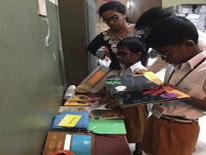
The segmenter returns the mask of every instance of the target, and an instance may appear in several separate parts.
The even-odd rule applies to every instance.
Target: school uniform
[[[123,108],[121,109],[123,114],[125,118],[125,120],[124,118],[127,134],[127,139],[129,143],[141,143],[143,139],[143,136],[145,127],[146,119],[147,119],[146,114],[147,116],[145,108],[142,104],[142,106],[135,106]],[[146,68],[142,65],[140,61],[136,63],[128,68],[124,71],[122,71],[120,75],[126,75],[138,72],[140,73],[141,72],[146,71]]]
[[[198,138],[200,127],[199,129],[198,119],[204,115],[204,112],[198,109],[193,106],[187,104],[182,101],[172,101],[165,103],[163,103],[157,107],[153,107],[153,114],[149,119],[146,126],[144,138],[143,143],[143,149],[146,153],[154,155],[190,155],[193,153]],[[180,90],[188,94],[189,95],[202,100],[206,98],[206,51],[203,51],[185,63],[177,66],[171,66],[166,70],[165,81],[175,86]],[[161,112],[161,115],[155,115],[155,111]]]

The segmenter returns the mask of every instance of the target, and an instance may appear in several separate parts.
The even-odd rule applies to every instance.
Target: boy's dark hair
[[[144,39],[142,39],[138,37],[128,37],[122,40],[117,44],[117,48],[122,47],[127,47],[131,52],[135,53],[140,52],[142,53],[142,57],[144,57],[147,53],[147,47],[143,40]]]
[[[151,27],[151,28],[159,21],[166,18],[170,17],[173,14],[171,13],[170,12],[163,9],[159,7],[154,7],[156,8],[152,8],[143,13],[137,21],[135,27],[137,30],[144,29],[146,27]]]
[[[99,11],[99,16],[102,17],[102,15],[105,11],[109,10],[113,10],[118,12],[122,14],[125,14],[126,12],[126,7],[121,3],[117,1],[111,1],[109,2],[108,2],[104,4],[100,7],[98,13]]]
[[[172,16],[163,20],[162,20],[155,25],[150,32],[146,41],[147,41],[147,45],[150,47],[166,46],[171,45],[176,45],[180,44],[184,41],[189,40],[193,40],[197,45],[198,39],[198,33],[196,28],[194,24],[190,21],[184,17],[174,16]]]

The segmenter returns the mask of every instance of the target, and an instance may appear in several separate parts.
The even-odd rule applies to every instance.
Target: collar
[[[189,61],[185,63],[188,63],[190,65],[191,69],[193,69],[195,65],[199,63],[202,59],[206,57],[206,51],[203,51],[201,52],[194,57],[189,60],[187,60]]]
[[[203,51],[201,52],[186,62],[178,65],[173,66],[175,67],[175,70],[178,70],[187,66],[191,69],[193,69],[195,65],[199,63],[202,59],[206,57],[206,51]]]
[[[141,69],[146,69],[142,64],[140,60],[139,62],[138,62],[134,64],[128,68],[127,67],[126,72],[130,72],[128,71],[133,72],[134,72]]]

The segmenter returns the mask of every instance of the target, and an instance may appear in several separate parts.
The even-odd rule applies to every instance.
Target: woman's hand
[[[97,50],[96,55],[99,59],[100,59],[104,60],[106,56],[107,57],[110,57],[109,50],[106,46],[102,46]]]

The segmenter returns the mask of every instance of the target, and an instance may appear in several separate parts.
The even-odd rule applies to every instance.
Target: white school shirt
[[[181,81],[177,87],[180,90],[188,94],[189,95],[202,100],[206,98],[206,59],[204,62],[200,64],[200,65]],[[183,103],[185,102],[177,101],[169,101],[171,102],[161,104],[163,105],[160,106],[164,109],[163,114],[166,115],[176,116],[180,116],[184,117],[188,119],[196,119],[201,117],[205,114],[202,110],[198,109],[193,106]],[[203,51],[185,63],[182,64],[180,70],[178,66],[176,66],[175,71],[170,80],[169,83],[173,85],[177,84],[182,77],[204,58],[206,57],[206,51]],[[166,71],[165,82],[169,82],[167,81],[171,73],[171,65],[170,67],[169,65],[170,69]]]
[[[120,75],[126,75],[131,74],[142,69],[147,70],[142,64],[140,60],[139,62],[136,63],[131,66],[125,70],[122,71]]]

